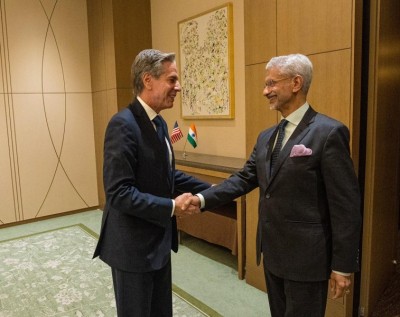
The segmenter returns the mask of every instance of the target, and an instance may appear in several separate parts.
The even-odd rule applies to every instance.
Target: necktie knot
[[[163,124],[161,117],[158,115],[153,119],[154,125],[155,123],[157,133],[160,140],[163,142],[165,141],[165,137],[164,133]]]
[[[279,131],[279,132],[284,131],[286,124],[287,126],[288,121],[286,119],[282,119],[280,122],[278,127]]]

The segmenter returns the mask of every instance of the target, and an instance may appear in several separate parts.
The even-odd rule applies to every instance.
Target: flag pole
[[[187,137],[186,139],[183,150],[183,154],[182,155],[185,160],[187,156],[187,155],[185,150],[187,142]]]

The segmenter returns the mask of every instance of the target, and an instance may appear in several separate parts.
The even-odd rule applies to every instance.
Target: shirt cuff
[[[174,214],[175,208],[175,200],[172,199],[172,207],[171,218]]]
[[[198,196],[200,200],[200,209],[203,209],[205,206],[205,200],[202,194],[199,193],[195,195]]]
[[[331,271],[333,272],[340,275],[345,276],[349,276],[352,274],[350,273],[346,273],[333,270]]]

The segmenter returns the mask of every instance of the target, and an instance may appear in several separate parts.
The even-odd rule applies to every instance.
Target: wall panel
[[[98,205],[93,126],[86,1],[79,0],[49,1],[45,2],[16,0],[0,0],[2,17],[1,32],[1,70],[3,83],[2,88],[2,110],[0,114],[0,122],[6,122],[6,129],[2,123],[1,142],[8,145],[8,154],[5,150],[1,157],[1,171],[3,175],[10,175],[10,182],[7,177],[1,184],[7,197],[7,219],[3,223],[11,222],[96,206]],[[9,211],[11,203],[10,198],[13,202],[13,210]]]
[[[42,60],[46,38],[46,32],[49,24],[46,10],[41,6],[40,2],[35,1],[9,0],[1,0],[1,6],[3,18],[2,23],[2,32],[7,45],[6,58],[9,58],[9,67],[11,68],[12,78],[11,88],[13,93],[37,93],[42,91],[42,82],[41,78],[42,72]],[[47,11],[51,11],[49,7]]]
[[[97,179],[99,203],[101,207],[105,205],[105,198],[103,182],[103,149],[105,129],[106,127],[112,111],[109,111],[108,106],[112,104],[116,104],[116,95],[111,93],[114,91],[100,91],[92,93],[93,107],[94,129],[95,145],[96,161]],[[113,98],[107,96],[111,94]]]
[[[264,275],[263,264],[261,260],[260,266],[257,266],[256,257],[256,239],[257,227],[258,219],[259,191],[260,190],[256,189],[246,195],[246,267],[246,271],[245,278],[247,283],[251,285],[256,287],[261,290],[266,291],[266,285]]]
[[[269,100],[263,95],[263,91],[265,83],[266,70],[265,69],[266,63],[256,64],[257,65],[246,66],[246,106],[246,148],[247,156],[249,156],[256,142],[258,134],[263,130],[277,123],[279,114],[278,112],[269,108]]]
[[[61,108],[56,112],[60,112],[59,120],[51,120],[55,123],[48,127],[44,110],[42,96],[38,94],[18,94],[13,96],[14,115],[16,134],[16,142],[18,149],[18,167],[21,186],[21,198],[23,206],[23,219],[34,218],[42,203],[45,200],[47,192],[51,187],[52,179],[57,169],[58,160],[58,156],[62,147],[63,124],[58,124],[64,120],[64,113],[61,109],[64,105],[61,99],[54,95],[50,102],[53,108]],[[54,126],[54,130],[48,129]]]
[[[351,89],[351,49],[337,51],[317,54],[309,56],[313,64],[313,79],[308,96],[309,103],[318,111],[334,118],[342,122],[350,128],[351,110],[352,112]]]
[[[125,0],[113,0],[114,21],[118,21],[114,25],[114,30],[116,35],[114,40],[115,46],[115,54],[116,80],[118,89],[130,89],[132,86],[130,72],[131,66],[137,53],[144,49],[151,48],[152,39],[151,26],[151,5],[149,0],[135,0],[133,4]],[[148,32],[144,32],[144,30],[148,30]]]
[[[276,55],[276,43],[277,39],[276,34],[277,25],[276,6],[277,8],[276,0],[253,0],[251,1],[245,1],[244,6],[244,22],[246,26],[245,31],[245,64],[248,65],[261,63],[267,61],[272,57]]]
[[[1,203],[0,216],[0,224],[8,223],[17,220],[15,201],[14,200],[13,177],[12,173],[13,155],[12,146],[9,141],[9,131],[8,126],[9,118],[6,117],[6,107],[4,98],[4,94],[0,99],[0,172],[1,177],[0,186],[0,199]]]
[[[103,186],[103,175],[102,171],[104,134],[109,120],[119,109],[124,108],[132,101],[132,91],[130,77],[130,69],[135,56],[143,49],[152,47],[151,34],[150,0],[125,1],[121,0],[87,0],[88,8],[88,20],[90,51],[90,57],[93,92],[93,100],[95,139],[98,184],[99,188],[99,203],[102,208],[105,202]]]
[[[246,132],[246,147],[247,157],[252,151],[259,133],[263,130],[275,124],[278,119],[278,112],[269,109],[269,101],[263,95],[263,91],[266,73],[265,68],[266,63],[257,64],[246,66]],[[260,289],[265,290],[266,288],[263,276],[263,266],[257,266],[256,261],[256,237],[258,218],[258,208],[259,192],[258,189],[246,195],[246,282]]]
[[[352,1],[346,0],[329,1],[311,0],[298,1],[296,0],[279,0],[277,3],[277,49],[278,55],[282,55],[299,52],[307,55],[317,53],[352,47]]]
[[[99,0],[87,0],[88,10],[88,27],[90,35],[89,37],[90,53],[90,63],[92,91],[95,93],[106,89],[108,82],[113,88],[116,85],[115,80],[115,62],[112,60],[115,55],[113,43],[113,30],[112,7],[111,0],[97,1]],[[109,82],[109,78],[109,77],[114,78],[114,81]],[[111,61],[111,65],[108,65],[107,61]]]

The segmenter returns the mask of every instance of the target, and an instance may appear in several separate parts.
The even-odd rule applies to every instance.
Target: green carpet
[[[31,316],[40,317],[44,316],[107,317],[116,316],[115,301],[110,268],[98,259],[92,260],[92,256],[97,240],[97,235],[85,226],[81,225],[72,226],[0,242],[0,317],[26,317]],[[200,316],[222,316],[178,287],[173,284],[173,294],[174,316]]]

